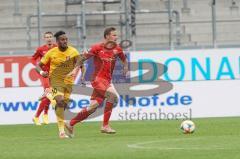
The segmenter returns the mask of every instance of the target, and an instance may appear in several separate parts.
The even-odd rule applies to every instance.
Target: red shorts
[[[91,83],[93,88],[93,92],[91,98],[91,100],[95,100],[100,104],[102,103],[105,98],[105,94],[107,89],[110,87],[111,83],[109,80],[101,79],[97,78],[99,79],[96,79],[92,82]]]

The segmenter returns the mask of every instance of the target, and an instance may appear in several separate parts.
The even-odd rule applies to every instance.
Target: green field
[[[117,134],[111,135],[103,134],[99,133],[100,123],[98,122],[90,122],[77,125],[75,130],[76,130],[75,138],[62,140],[58,138],[56,124],[51,124],[46,126],[24,125],[0,126],[0,159],[19,159],[24,158],[35,159],[68,159],[97,159],[95,158],[104,159],[136,159],[154,159],[158,158],[167,159],[240,159],[240,118],[209,118],[207,119],[197,119],[193,120],[197,126],[196,133],[188,135],[182,134],[179,127],[181,121],[138,121],[112,122],[112,126],[117,130]]]

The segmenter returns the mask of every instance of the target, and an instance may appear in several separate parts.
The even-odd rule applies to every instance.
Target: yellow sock
[[[57,107],[55,111],[57,118],[57,122],[59,130],[59,132],[64,132],[64,108],[60,107]]]

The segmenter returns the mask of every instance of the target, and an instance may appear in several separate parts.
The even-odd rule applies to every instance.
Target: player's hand
[[[48,76],[48,72],[46,71],[40,71],[40,75],[45,78],[49,77]]]

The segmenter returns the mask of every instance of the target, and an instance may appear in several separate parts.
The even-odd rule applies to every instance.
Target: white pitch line
[[[169,139],[153,141],[141,142],[134,144],[130,144],[126,145],[130,148],[139,149],[150,149],[167,150],[223,150],[228,149],[224,147],[212,146],[203,146],[205,147],[201,146],[201,147],[199,146],[189,145],[189,147],[171,147],[173,146],[167,147],[168,146],[164,147],[157,147],[147,146],[150,144],[157,143],[161,143],[174,141],[174,142],[178,141],[195,140],[200,140],[204,138],[203,137],[199,138],[195,138],[181,139]]]

